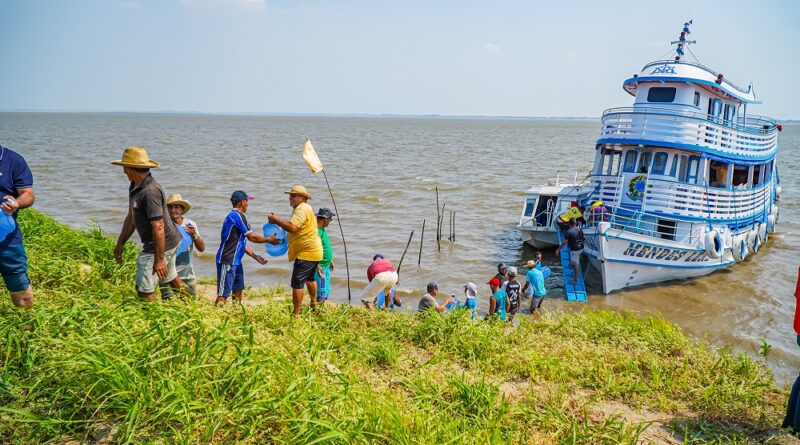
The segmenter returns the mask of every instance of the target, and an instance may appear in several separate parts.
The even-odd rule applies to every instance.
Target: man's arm
[[[527,290],[530,284],[530,282],[526,280],[526,281],[521,291],[522,294],[524,294]]]
[[[124,243],[128,240],[135,230],[133,219],[130,207],[128,213],[125,219],[120,233],[117,242],[114,252],[115,259],[118,264],[123,264],[123,259],[122,255],[124,250]]]
[[[264,265],[267,263],[267,260],[261,256],[254,253],[249,247],[245,247],[245,253],[252,258],[258,262],[259,264]]]
[[[566,239],[564,239],[561,244],[557,247],[556,252],[557,255],[561,254],[560,253],[560,249],[564,247],[567,244],[568,240]]]
[[[268,220],[269,222],[277,225],[288,232],[292,233],[296,233],[301,229],[287,220],[283,220],[273,213],[268,214]]]
[[[3,197],[3,201],[0,206],[4,212],[10,215],[17,211],[19,209],[27,208],[32,206],[34,202],[34,193],[32,188],[27,188],[23,189],[18,189],[18,196],[7,195]]]
[[[204,252],[205,248],[205,244],[203,239],[198,235],[197,228],[191,225],[187,225],[186,228],[187,233],[192,237],[193,243],[196,249],[200,252]]]
[[[164,220],[163,217],[158,219],[151,221],[151,225],[153,234],[154,246],[154,259],[153,272],[162,280],[166,278],[167,274],[167,267],[164,258],[165,236]]]
[[[279,243],[278,239],[273,234],[269,237],[264,237],[255,233],[256,232],[252,232],[246,235],[247,240],[252,242],[261,244],[268,243],[275,245]]]

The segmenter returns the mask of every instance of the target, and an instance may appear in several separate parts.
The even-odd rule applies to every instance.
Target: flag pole
[[[337,207],[335,201],[330,185],[328,181],[326,173],[324,169],[322,169],[323,176],[331,198],[337,217],[337,222],[339,226],[344,248],[345,260],[347,277],[348,297],[348,302],[351,302],[351,297],[350,276],[348,256],[346,242],[341,223],[341,218]]]

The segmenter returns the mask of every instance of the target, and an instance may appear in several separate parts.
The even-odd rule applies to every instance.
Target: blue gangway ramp
[[[573,279],[574,271],[570,264],[569,255],[569,249],[565,247],[560,250],[562,269],[562,274],[567,301],[586,302],[588,301],[582,270],[582,267],[579,263],[579,273],[576,285],[571,283]],[[563,241],[563,234],[559,228],[558,233],[559,244]]]

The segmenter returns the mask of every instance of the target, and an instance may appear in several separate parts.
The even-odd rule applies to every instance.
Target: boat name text
[[[685,262],[704,262],[709,259],[704,251],[691,251],[681,250],[651,246],[633,242],[630,242],[629,246],[622,254],[626,256],[634,257],[667,261],[678,261],[682,260]]]

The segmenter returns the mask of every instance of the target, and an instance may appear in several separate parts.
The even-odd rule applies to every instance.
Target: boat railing
[[[710,220],[739,221],[743,222],[759,218],[768,208],[771,195],[771,183],[767,182],[755,188],[725,188],[709,187],[653,178],[649,178],[646,184],[643,200],[648,212],[658,212],[692,218],[702,218]]]
[[[527,219],[520,221],[519,226],[522,227],[530,222],[531,228],[542,227],[550,227],[552,224],[552,219],[555,205],[555,201],[548,201],[546,208],[541,212],[532,216]],[[542,225],[537,222],[540,216],[545,215],[547,223],[544,225]]]
[[[759,117],[748,117],[746,124],[741,119],[735,123],[701,113],[654,107],[625,107],[606,110],[602,116],[601,139],[610,139],[616,142],[627,140],[639,144],[645,141],[665,142],[676,144],[681,147],[688,146],[707,147],[719,153],[746,157],[770,155],[777,145],[777,128],[774,121]]]
[[[598,227],[599,223],[604,221],[609,223],[611,229],[617,229],[623,232],[638,234],[697,246],[705,224],[697,223],[679,224],[677,221],[669,220],[675,225],[669,226],[662,221],[654,221],[643,218],[646,214],[639,212],[621,214],[618,208],[613,208],[606,212],[589,213],[586,218],[587,226]]]
[[[702,69],[710,73],[715,77],[719,76],[722,73],[719,73],[706,66],[699,63],[691,62],[682,60],[678,61],[671,59],[666,60],[660,60],[651,62],[646,65],[641,69],[644,71],[651,66],[669,64],[677,64],[694,66]],[[735,84],[726,78],[724,78],[724,82],[740,92],[746,94],[750,93],[750,88],[745,89]]]

